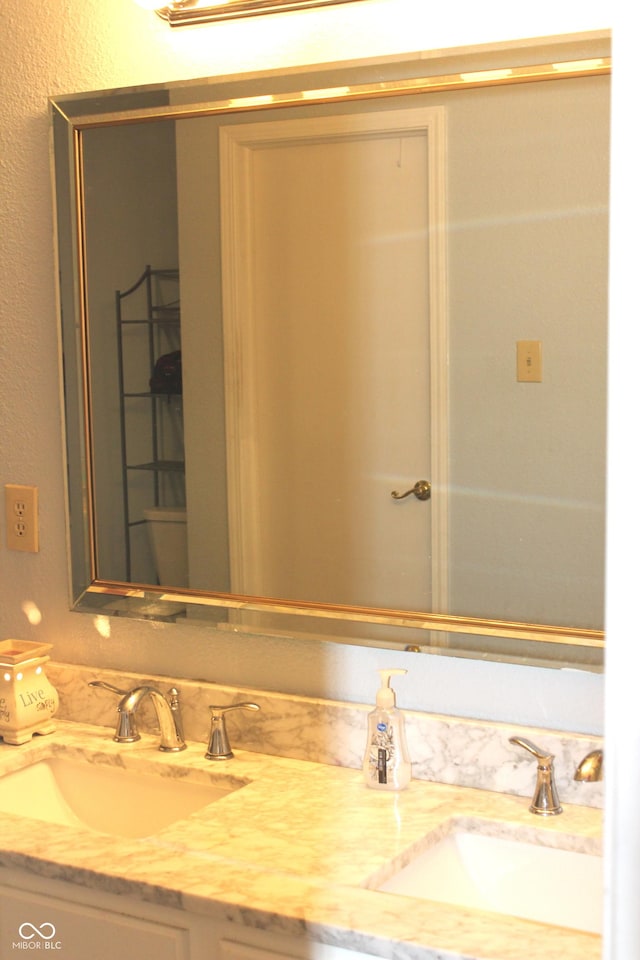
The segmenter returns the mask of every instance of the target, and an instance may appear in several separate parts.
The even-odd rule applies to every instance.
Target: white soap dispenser
[[[366,785],[374,789],[398,791],[407,787],[411,779],[411,764],[406,743],[404,717],[402,713],[396,706],[395,692],[390,685],[391,676],[404,675],[407,671],[403,669],[380,669],[381,685],[376,694],[376,708],[368,715],[367,745],[363,762],[363,772]]]

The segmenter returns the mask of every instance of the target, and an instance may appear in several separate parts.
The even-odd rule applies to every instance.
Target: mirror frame
[[[83,133],[91,128],[118,124],[279,109],[312,101],[326,104],[443,91],[610,74],[609,37],[605,34],[547,38],[541,42],[476,48],[443,56],[442,52],[303,68],[282,73],[249,74],[57,97],[51,100],[58,235],[57,256],[66,431],[69,549],[72,608],[81,612],[176,622],[189,610],[189,622],[198,623],[198,610],[210,616],[206,624],[211,627],[211,607],[291,615],[291,630],[277,630],[277,635],[305,635],[312,618],[336,621],[336,637],[322,634],[317,639],[367,645],[367,639],[339,636],[340,621],[423,629],[426,642],[438,653],[522,662],[601,669],[604,640],[604,631],[544,624],[286,600],[103,580],[98,576],[94,503],[95,489],[89,352],[83,168]],[[455,649],[456,637],[463,638],[496,638],[496,650]],[[420,650],[400,636],[398,649]],[[509,640],[530,641],[520,651]],[[453,649],[448,649],[447,634],[454,637]],[[267,633],[257,625],[250,629],[255,634]],[[220,624],[221,629],[237,630],[233,624]]]

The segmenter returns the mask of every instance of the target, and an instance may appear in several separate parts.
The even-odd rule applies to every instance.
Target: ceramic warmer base
[[[55,722],[50,720],[31,726],[18,729],[4,729],[0,725],[0,736],[5,743],[12,745],[21,745],[30,741],[34,735],[45,735],[53,732],[56,728]]]

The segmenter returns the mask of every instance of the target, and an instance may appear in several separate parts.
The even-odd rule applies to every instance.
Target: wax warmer
[[[51,648],[51,644],[9,639],[0,642],[0,735],[6,743],[18,745],[28,742],[34,734],[47,734],[55,729],[53,718],[58,706],[58,694],[44,673],[44,665],[49,659],[48,652]]]

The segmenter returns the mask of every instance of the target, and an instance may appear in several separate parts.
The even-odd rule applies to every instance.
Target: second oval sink
[[[377,888],[383,891],[500,913],[595,933],[601,932],[603,895],[602,860],[600,856],[459,830],[453,832],[417,856]]]

